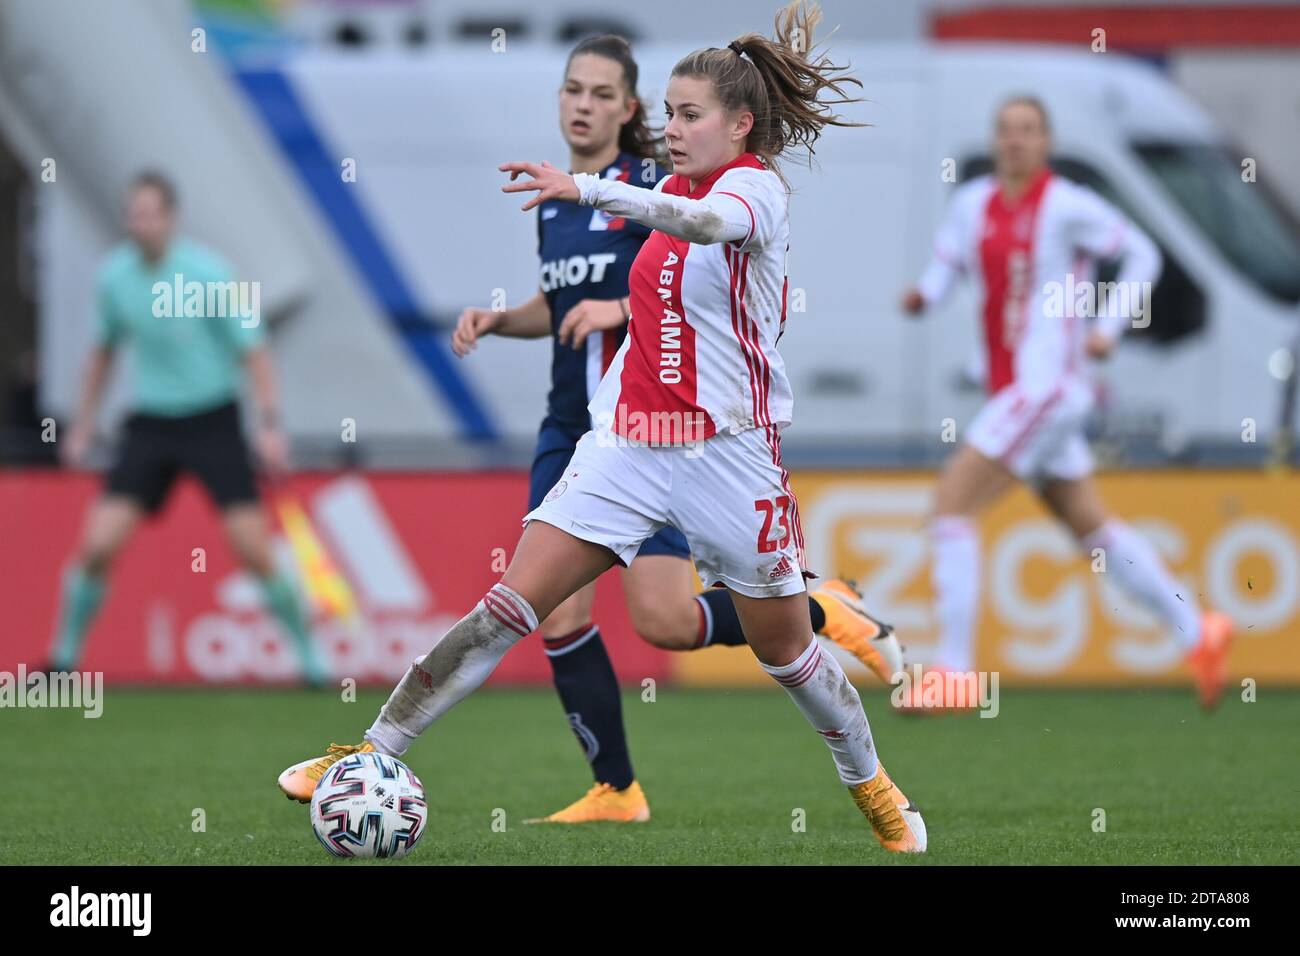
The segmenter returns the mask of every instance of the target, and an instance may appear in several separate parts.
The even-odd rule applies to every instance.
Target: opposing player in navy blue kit
[[[491,334],[523,338],[553,337],[552,385],[531,471],[529,509],[535,508],[560,482],[578,441],[591,427],[588,402],[624,338],[629,317],[628,278],[632,262],[651,231],[647,226],[574,203],[547,201],[539,207],[540,292],[519,307],[500,311],[469,307],[461,314],[451,343],[457,355],[466,356],[481,336]],[[617,681],[597,626],[592,621],[594,582],[558,607],[539,627],[558,691],[572,727],[594,772],[596,784],[573,805],[535,822],[645,821],[651,815],[645,796],[634,776],[624,732]],[[559,100],[562,132],[570,149],[570,169],[653,188],[669,172],[659,163],[662,144],[651,132],[636,92],[637,68],[626,39],[605,35],[581,42],[569,56]],[[680,530],[667,526],[644,543],[622,577],[630,616],[637,633],[652,645],[671,650],[690,650],[714,644],[739,645],[746,643],[730,594],[723,588],[696,595],[688,545]],[[866,614],[859,594],[847,583],[831,579],[808,597],[814,631],[850,651],[886,683],[902,663],[894,631]]]

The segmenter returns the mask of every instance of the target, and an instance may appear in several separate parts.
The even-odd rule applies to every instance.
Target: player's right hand
[[[490,334],[499,326],[505,313],[481,308],[467,308],[460,314],[451,341],[453,353],[462,358],[475,348],[478,338]]]
[[[904,313],[910,316],[918,316],[925,310],[925,299],[917,288],[913,287],[906,290],[901,300],[900,305]]]
[[[521,207],[521,211],[527,211],[550,199],[557,199],[576,203],[580,201],[580,194],[574,177],[545,161],[540,164],[512,160],[499,166],[499,171],[511,173],[510,182],[500,187],[503,192],[535,191],[539,193]],[[517,182],[519,175],[527,175],[533,178],[526,182]]]
[[[65,467],[72,468],[80,468],[85,461],[93,440],[93,427],[78,423],[72,427],[66,439],[58,444],[61,459]]]

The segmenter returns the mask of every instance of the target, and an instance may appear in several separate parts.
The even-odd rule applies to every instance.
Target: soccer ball
[[[406,765],[396,758],[373,752],[364,752],[342,758],[328,769],[315,788],[310,807],[310,819],[315,834],[325,849],[335,856],[347,858],[400,858],[411,851],[424,831],[427,815],[425,791],[420,781]]]

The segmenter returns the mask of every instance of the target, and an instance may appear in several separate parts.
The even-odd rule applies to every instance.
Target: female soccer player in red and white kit
[[[749,33],[725,47],[696,51],[676,64],[668,84],[666,137],[675,172],[650,190],[591,174],[569,174],[543,163],[511,162],[500,167],[512,176],[505,192],[535,191],[524,210],[557,198],[641,222],[654,228],[632,265],[629,284],[632,317],[626,337],[590,403],[594,427],[582,437],[561,479],[530,513],[512,560],[501,580],[401,681],[360,743],[286,769],[279,782],[289,795],[309,798],[320,769],[351,752],[373,750],[399,756],[439,717],[483,682],[504,654],[567,598],[617,563],[628,564],[644,541],[669,524],[684,532],[704,584],[728,588],[753,653],[830,747],[839,775],[883,846],[892,851],[921,852],[927,844],[923,819],[880,767],[860,698],[834,658],[820,649],[810,626],[798,508],[780,459],[780,430],[791,421],[791,390],[776,346],[785,322],[788,190],[774,163],[795,146],[811,149],[826,124],[849,125],[831,113],[831,104],[848,102],[842,85],[859,82],[807,51],[819,11],[793,2],[778,15],[776,40]]]
[[[529,509],[537,507],[562,477],[579,440],[593,426],[587,404],[622,342],[630,308],[629,275],[633,261],[652,230],[648,226],[556,198],[536,206],[541,271],[540,292],[517,307],[501,311],[470,307],[461,314],[451,341],[456,355],[466,356],[484,335],[552,339],[552,384],[530,474]],[[594,582],[573,594],[540,623],[541,636],[564,711],[595,777],[595,784],[577,801],[532,823],[640,822],[650,818],[649,801],[635,777],[623,723],[617,679],[593,614]],[[569,56],[559,96],[560,127],[570,151],[569,169],[652,189],[667,173],[658,161],[664,144],[649,128],[636,88],[639,69],[625,38],[603,35],[582,41]],[[644,541],[622,575],[629,616],[638,635],[655,646],[677,651],[746,643],[733,602],[725,589],[710,589],[697,596],[688,543],[680,531],[668,525]],[[850,651],[887,684],[902,662],[892,629],[869,616],[849,583],[830,579],[807,597],[813,630]]]
[[[993,174],[974,179],[956,190],[935,241],[933,258],[917,286],[903,295],[903,311],[914,315],[941,301],[961,275],[980,284],[990,398],[967,429],[964,442],[946,463],[938,482],[930,531],[933,558],[932,573],[940,630],[937,669],[957,673],[971,672],[978,605],[980,559],[975,517],[1018,480],[1029,483],[1049,510],[1069,528],[1087,555],[1104,555],[1105,573],[1162,621],[1184,646],[1204,707],[1214,706],[1224,688],[1232,624],[1226,614],[1198,609],[1194,594],[1176,583],[1153,548],[1137,532],[1108,513],[1092,479],[1093,461],[1082,429],[1095,395],[1084,361],[1108,356],[1127,323],[1148,317],[1149,291],[1160,271],[1160,254],[1150,239],[1098,194],[1054,174],[1048,165],[1051,141],[1047,110],[1031,96],[1006,101],[996,115]],[[1123,258],[1115,289],[1090,322],[1074,310],[1080,291],[1095,281],[1095,261]],[[917,687],[907,703],[918,706]]]

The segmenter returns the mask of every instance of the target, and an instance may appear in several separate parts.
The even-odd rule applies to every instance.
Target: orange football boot
[[[922,853],[927,849],[928,837],[924,821],[918,808],[909,801],[892,781],[882,765],[878,765],[878,773],[871,780],[849,787],[850,794],[858,807],[867,818],[878,841],[887,851]]]
[[[316,786],[328,768],[344,757],[357,753],[373,752],[376,748],[367,741],[357,745],[340,745],[331,743],[326,755],[301,762],[290,767],[281,773],[278,779],[279,787],[288,798],[303,803],[309,803]]]
[[[595,822],[617,822],[622,823],[645,822],[650,819],[650,811],[646,797],[639,784],[634,780],[626,789],[619,790],[607,783],[596,783],[583,797],[566,807],[545,817],[525,820],[527,824],[549,823],[572,824]]]
[[[821,634],[853,655],[886,685],[893,684],[893,675],[902,668],[902,653],[892,627],[879,621],[867,613],[860,592],[849,583],[838,579],[830,579],[809,595],[822,609],[825,615],[825,624]]]

